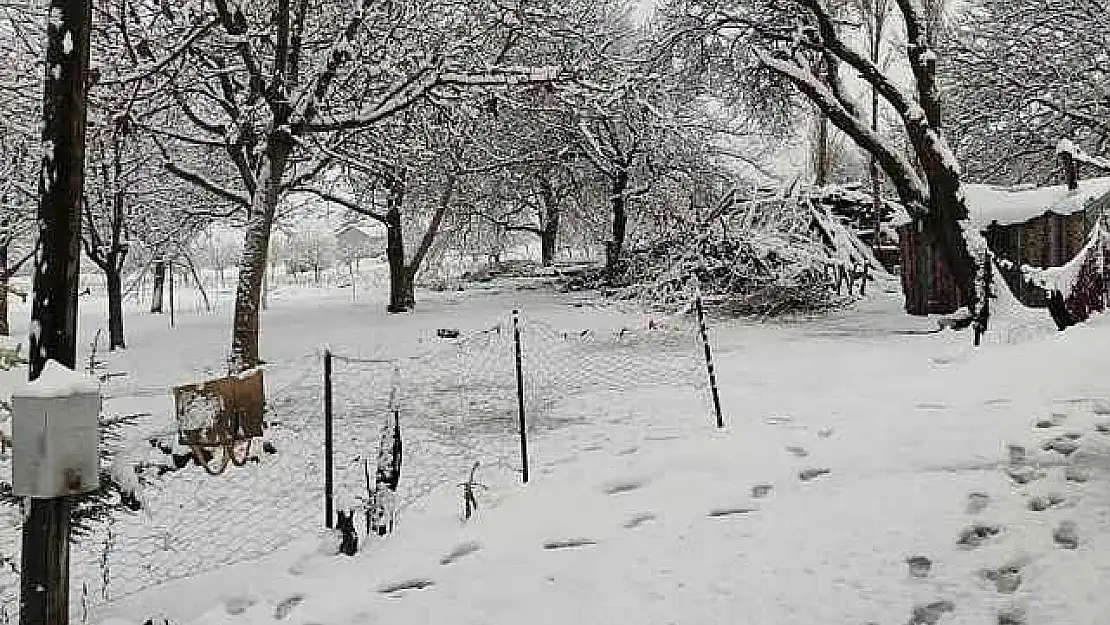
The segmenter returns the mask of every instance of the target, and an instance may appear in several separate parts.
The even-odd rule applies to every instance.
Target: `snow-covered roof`
[[[1001,225],[1021,223],[1050,211],[1060,215],[1069,215],[1083,209],[1089,201],[1110,193],[1110,177],[1080,180],[1078,190],[1070,191],[1064,184],[1042,187],[1023,186],[1019,187],[1007,187],[977,184],[962,185],[971,222],[980,228],[985,228],[995,222]]]
[[[1085,208],[1088,202],[1110,194],[1110,177],[1081,180],[1077,190],[1069,191],[1065,184],[1041,187],[1027,185],[1010,187],[997,185],[973,184],[960,185],[968,206],[970,222],[981,230],[996,222],[1000,225],[1011,225],[1026,221],[1050,211],[1059,215],[1069,215]],[[911,215],[903,209],[895,209],[891,220],[894,227],[912,223]]]

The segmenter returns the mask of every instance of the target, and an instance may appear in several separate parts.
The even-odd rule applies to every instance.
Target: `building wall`
[[[1021,266],[1026,265],[1039,268],[1062,266],[1077,255],[1085,243],[1089,228],[1087,215],[1081,211],[1070,215],[1047,213],[1022,223],[1002,226],[994,224],[984,232],[991,248],[999,259],[1010,261],[1010,265],[1002,268],[1002,273],[1013,293],[1026,305],[1040,307],[1047,306],[1049,293],[1025,281],[1022,275]]]
[[[1002,263],[1001,272],[1011,290],[1018,299],[1028,306],[1041,307],[1047,306],[1049,293],[1025,281],[1020,266],[1051,267],[1064,265],[1079,253],[1093,224],[1093,219],[1082,210],[1067,216],[1047,213],[1018,224],[1002,225],[993,224],[983,232],[991,249],[999,259],[1010,263]],[[899,228],[900,245],[902,252],[902,278],[907,313],[915,315],[946,314],[956,311],[962,303],[954,282],[941,259],[933,238],[910,223]]]

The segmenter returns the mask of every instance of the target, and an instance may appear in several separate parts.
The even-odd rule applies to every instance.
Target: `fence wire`
[[[324,526],[323,382],[320,352],[267,367],[267,427],[263,441],[255,441],[252,453],[259,460],[212,478],[193,465],[154,479],[143,490],[144,509],[136,515],[121,516],[72,548],[73,619],[78,622],[85,609],[159,584],[263,556]],[[341,510],[360,508],[367,491],[367,468],[373,474],[382,427],[393,408],[399,409],[404,448],[399,498],[402,510],[437,488],[461,481],[473,463],[520,472],[519,422],[513,317],[507,314],[477,331],[460,333],[459,337],[429,339],[418,354],[366,358],[335,348],[333,357],[334,455],[336,507]],[[558,430],[603,414],[609,400],[592,401],[588,415],[580,406],[582,397],[627,394],[645,386],[683,388],[708,416],[700,338],[695,324],[678,318],[645,327],[605,329],[564,328],[522,316],[519,323],[526,418],[530,437],[558,436]],[[0,625],[5,613],[14,618],[18,601],[18,575],[0,563]],[[168,455],[140,441],[146,464],[170,463]],[[266,453],[264,442],[277,453]]]

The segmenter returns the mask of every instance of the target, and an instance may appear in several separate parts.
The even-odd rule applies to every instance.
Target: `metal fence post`
[[[522,359],[522,350],[519,323],[519,310],[512,310],[515,352],[515,361],[520,437],[523,483],[529,483],[529,469],[526,421],[523,380]]]
[[[328,529],[334,529],[333,461],[333,406],[332,383],[333,356],[329,348],[324,355],[324,404],[325,470],[325,524]]]
[[[717,424],[717,428],[723,428],[724,424],[722,412],[710,343],[708,337],[701,294],[699,290],[695,296],[695,305],[701,338],[703,343],[705,359]]]

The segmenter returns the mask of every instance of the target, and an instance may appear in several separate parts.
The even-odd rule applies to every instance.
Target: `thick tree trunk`
[[[119,265],[112,261],[112,266],[105,271],[107,286],[108,300],[109,350],[112,351],[118,348],[125,348],[123,309],[123,292],[121,271],[115,267]]]
[[[554,266],[557,248],[558,221],[557,223],[557,216],[554,225],[550,222],[544,224],[540,234],[541,244],[541,265],[544,267]]]
[[[162,314],[164,310],[164,296],[166,276],[166,264],[164,260],[160,259],[154,262],[153,271],[154,274],[152,302],[150,312],[153,314]]]
[[[291,137],[276,133],[269,137],[260,179],[252,202],[252,214],[247,226],[240,263],[233,322],[230,367],[233,372],[241,372],[259,366],[259,337],[261,304],[271,232],[280,196],[281,181],[292,146]]]
[[[402,207],[404,199],[404,183],[399,180],[392,182],[389,192],[386,215],[386,254],[390,277],[390,293],[387,312],[392,313],[410,312],[415,306],[415,297],[414,284],[415,272],[408,267],[405,257],[404,234],[402,222]]]
[[[627,193],[629,178],[627,171],[621,171],[613,180],[611,189],[612,225],[612,236],[607,246],[606,270],[612,275],[616,270],[621,259],[626,236],[627,224]]]
[[[415,307],[415,274],[406,267],[397,272],[393,272],[391,265],[390,288],[390,301],[387,311],[393,313],[411,312]]]
[[[932,232],[938,243],[943,260],[955,282],[961,297],[961,304],[968,307],[973,315],[977,315],[979,295],[976,288],[976,269],[983,260],[972,257],[964,231],[959,222],[967,220],[968,210],[962,197],[958,193],[958,184],[954,187],[949,184],[933,182],[929,214],[925,221],[925,227]]]
[[[541,175],[540,184],[544,205],[544,213],[540,231],[541,249],[541,265],[545,267],[552,266],[555,261],[558,235],[560,224],[560,209],[553,189],[549,180]]]

